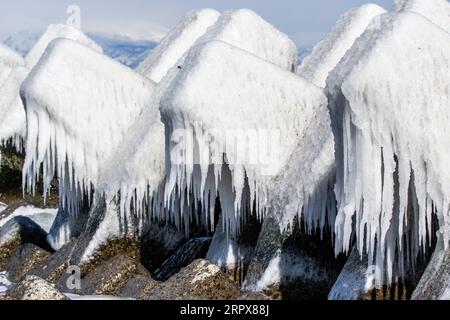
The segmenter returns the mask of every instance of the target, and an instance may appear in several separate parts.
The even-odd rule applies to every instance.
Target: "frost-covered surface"
[[[296,72],[301,76],[310,81],[318,86],[322,87],[326,87],[326,80],[330,71],[332,71],[355,41],[366,29],[373,17],[386,12],[386,10],[379,6],[374,4],[367,4],[360,7],[352,9],[341,16],[331,30],[325,37],[325,38],[316,45],[313,50],[302,62]]]
[[[54,40],[59,38],[63,38],[73,40],[78,42],[100,53],[102,52],[101,47],[97,45],[94,41],[89,38],[80,30],[74,27],[68,25],[62,24],[55,25],[50,25],[46,31],[37,42],[30,51],[27,55],[25,59],[27,67],[31,69],[37,64],[39,60],[42,56],[50,43]]]
[[[211,26],[216,22],[220,14],[216,11],[211,9],[204,9],[188,13],[180,23],[165,36],[161,42],[139,66],[137,71],[156,82],[160,82],[168,72],[206,31]]]
[[[18,54],[10,49],[0,44],[0,143],[4,143],[11,140],[17,149],[21,147],[25,129],[25,113],[22,102],[20,98],[20,85],[27,75],[28,71],[25,67],[25,63],[22,57]]]
[[[241,220],[247,204],[251,207],[256,199],[259,216],[263,214],[263,207],[267,199],[269,183],[286,163],[296,147],[299,137],[304,136],[318,109],[326,107],[326,99],[321,90],[292,73],[236,47],[220,41],[211,41],[192,48],[176,78],[172,82],[161,102],[162,119],[166,126],[166,136],[173,138],[168,140],[166,148],[170,162],[165,194],[166,204],[172,208],[189,206],[190,202],[184,191],[191,192],[195,200],[191,203],[196,204],[201,200],[204,217],[214,226],[214,198],[219,191],[227,234],[239,232]],[[224,174],[226,162],[232,174]]]
[[[398,274],[403,275],[404,269],[413,264],[418,254],[427,244],[427,240],[432,232],[432,214],[437,213],[439,225],[445,244],[449,244],[450,232],[449,206],[450,202],[450,177],[448,167],[450,156],[448,141],[450,130],[448,125],[450,98],[450,34],[419,14],[405,12],[388,14],[374,18],[368,29],[356,42],[327,80],[330,105],[337,148],[337,180],[336,193],[339,209],[335,227],[337,251],[349,251],[353,234],[356,234],[358,250],[362,252],[367,247],[369,265],[375,264],[378,268],[377,285],[393,281]],[[400,259],[396,259],[396,249],[400,252]],[[399,271],[394,268],[396,261],[400,266]]]
[[[450,4],[448,0],[395,0],[395,4],[398,11],[408,11],[418,13],[424,16],[448,32],[450,32]]]
[[[12,214],[5,218],[0,220],[0,228],[4,225],[9,221],[14,218],[20,216],[28,217],[41,227],[41,228],[47,232],[49,231],[52,225],[58,210],[59,209],[47,209],[37,208],[33,206],[24,206],[16,209]]]
[[[281,32],[254,12],[247,9],[242,9],[238,10],[224,12],[213,26],[208,31],[204,36],[199,39],[197,43],[202,43],[213,40],[222,41],[249,52],[282,68],[293,71],[295,65],[298,57],[298,51],[295,44],[288,36]]]
[[[0,273],[0,295],[5,295],[8,290],[13,284],[13,283],[9,281],[8,277],[8,273],[4,271],[3,271],[1,272]]]
[[[146,79],[120,64],[81,44],[67,39],[57,39],[50,44],[44,56],[23,84],[21,94],[26,103],[27,117],[27,135],[26,156],[24,170],[24,181],[26,189],[34,193],[40,168],[43,169],[44,189],[46,193],[56,172],[59,179],[61,205],[72,213],[77,212],[83,194],[91,195],[92,187],[97,185],[103,166],[125,137],[131,125],[149,108],[154,89],[154,83]]]

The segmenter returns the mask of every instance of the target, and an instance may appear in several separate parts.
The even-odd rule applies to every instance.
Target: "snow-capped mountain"
[[[102,47],[104,53],[110,57],[127,66],[133,68],[137,67],[139,64],[157,44],[157,42],[152,40],[137,40],[124,36],[115,34],[97,33],[92,32],[86,34]],[[23,56],[26,56],[27,54],[45,31],[41,31],[19,31],[4,38],[3,43]]]

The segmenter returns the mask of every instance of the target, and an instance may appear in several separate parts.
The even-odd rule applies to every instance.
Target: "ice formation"
[[[281,32],[254,12],[246,9],[228,11],[223,13],[215,24],[208,31],[204,36],[199,39],[197,43],[202,43],[214,40],[222,41],[249,52],[282,68],[292,71],[295,67],[298,55],[298,51],[294,42],[286,35]]]
[[[68,39],[58,39],[50,43],[43,57],[22,85],[21,93],[27,113],[27,132],[26,155],[24,170],[24,188],[34,193],[41,166],[43,171],[43,180],[45,194],[49,191],[50,184],[56,173],[59,178],[61,205],[72,213],[77,213],[83,195],[91,196],[93,187],[98,185],[100,177],[107,164],[108,159],[118,147],[129,131],[130,126],[145,113],[150,110],[155,84],[124,66],[79,43]]]
[[[211,9],[204,9],[188,13],[182,21],[173,29],[169,33],[161,42],[139,66],[137,71],[156,82],[160,82],[167,73],[182,57],[192,46],[207,30],[211,26],[216,22],[220,14],[216,11]]]
[[[450,133],[448,123],[450,99],[450,34],[419,14],[408,12],[395,12],[374,18],[367,30],[354,44],[327,80],[327,92],[336,142],[337,172],[336,195],[339,209],[336,221],[336,250],[348,252],[355,234],[359,253],[368,252],[368,265],[375,265],[377,284],[389,283],[405,273],[405,268],[413,266],[419,252],[427,246],[433,234],[433,215],[437,215],[441,233],[447,245],[450,237],[450,218],[449,214],[450,194],[450,179],[448,167],[450,156],[447,137]],[[440,6],[433,6],[437,1],[427,1],[430,10],[441,11]]]
[[[17,149],[21,148],[23,138],[25,130],[25,113],[22,102],[20,98],[20,85],[28,73],[23,58],[13,51],[6,47],[0,44],[0,145],[11,140]]]
[[[448,32],[450,32],[450,3],[446,0],[395,0],[396,9],[401,12],[402,11],[406,11],[418,13],[429,19],[442,28]]]
[[[296,147],[299,138],[307,133],[307,129],[315,117],[318,108],[326,108],[326,98],[320,89],[292,73],[239,48],[220,41],[209,41],[193,46],[177,75],[162,98],[161,105],[162,118],[166,128],[166,153],[169,160],[165,197],[166,206],[175,210],[185,209],[191,207],[200,210],[211,227],[215,226],[214,211],[216,195],[219,194],[224,218],[224,230],[231,236],[238,234],[246,212],[256,210],[261,217],[264,212],[263,207],[267,202],[269,184],[286,163]],[[290,56],[283,55],[289,61]]]
[[[328,74],[332,71],[355,41],[365,30],[374,17],[381,14],[386,13],[386,10],[379,6],[374,4],[367,4],[360,7],[352,9],[341,16],[332,29],[325,37],[325,38],[316,45],[313,50],[302,62],[296,72],[301,76],[320,87],[325,87]]]
[[[41,57],[44,53],[48,45],[54,40],[58,38],[62,38],[69,39],[76,41],[85,45],[96,51],[101,53],[102,51],[101,47],[97,45],[94,41],[89,38],[80,30],[74,27],[64,24],[59,24],[55,25],[50,25],[46,31],[38,41],[27,55],[25,59],[27,67],[31,69],[36,65]]]

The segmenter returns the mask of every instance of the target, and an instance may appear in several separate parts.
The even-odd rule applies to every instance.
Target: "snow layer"
[[[326,98],[320,89],[292,73],[236,47],[220,41],[211,41],[192,48],[177,76],[171,83],[161,102],[162,119],[166,127],[166,149],[169,170],[165,193],[165,202],[168,207],[177,210],[193,205],[196,209],[199,200],[202,204],[201,209],[206,220],[214,227],[214,207],[216,194],[219,192],[227,233],[239,234],[241,220],[248,205],[252,207],[256,199],[259,216],[263,215],[263,206],[267,201],[269,183],[287,162],[297,145],[298,139],[307,133],[307,129],[315,117],[316,109],[326,107]],[[228,164],[231,172],[226,174],[224,163]],[[190,195],[196,199],[190,202]]]
[[[216,11],[211,9],[201,9],[203,10],[193,11],[187,14],[184,18],[175,28],[171,30],[161,42],[139,66],[137,71],[156,82],[160,82],[167,73],[182,57],[192,46],[207,30],[211,26],[216,22],[220,14]]]
[[[448,32],[450,32],[450,3],[446,0],[395,0],[395,4],[398,11],[406,11],[418,13],[424,16]]]
[[[50,209],[37,208],[33,206],[23,206],[15,210],[12,214],[5,218],[0,220],[0,228],[4,225],[9,221],[14,218],[19,216],[28,217],[41,227],[41,228],[47,232],[49,232],[57,213],[58,209],[54,209],[50,208]]]
[[[386,10],[379,6],[374,4],[367,4],[360,7],[352,9],[347,12],[340,17],[330,32],[325,37],[325,38],[316,45],[313,50],[302,62],[296,72],[301,76],[310,81],[318,86],[322,87],[326,87],[326,79],[330,71],[332,71],[355,41],[365,30],[374,17],[381,14],[386,13]]]
[[[247,9],[242,9],[238,10],[224,12],[219,19],[197,43],[202,43],[214,40],[222,41],[254,54],[263,59],[273,63],[282,68],[293,71],[295,65],[298,57],[298,51],[294,42],[286,35],[267,22],[254,12]]]
[[[84,193],[90,196],[93,186],[97,185],[103,168],[109,158],[125,137],[130,127],[150,106],[154,90],[154,83],[146,79],[120,64],[77,42],[66,39],[57,39],[50,44],[44,56],[33,70],[22,86],[21,94],[26,104],[27,116],[27,135],[26,156],[24,170],[24,188],[34,193],[39,174],[39,169],[43,168],[44,189],[46,194],[56,172],[59,178],[61,205],[72,213],[76,213]]]
[[[432,214],[436,213],[445,243],[449,244],[450,234],[450,173],[448,166],[450,155],[447,138],[450,133],[448,122],[450,99],[450,35],[421,15],[406,12],[388,14],[376,17],[367,30],[355,43],[327,80],[331,113],[337,148],[337,178],[336,193],[339,209],[335,227],[337,251],[349,252],[352,236],[356,234],[358,250],[362,253],[367,251],[370,265],[374,264],[381,270],[377,276],[377,284],[391,281],[397,276],[393,265],[398,262],[400,276],[404,273],[403,267],[413,264],[420,250],[425,247],[432,232]],[[396,249],[400,258],[396,260]]]
[[[25,113],[22,102],[20,98],[20,85],[27,75],[28,71],[25,67],[25,62],[17,53],[0,44],[0,144],[4,143],[11,140],[18,150],[20,149],[25,130]]]
[[[55,25],[50,25],[46,31],[42,36],[37,42],[25,58],[27,67],[31,69],[36,65],[41,57],[44,53],[50,43],[57,38],[61,38],[70,39],[78,42],[89,47],[97,52],[102,53],[101,47],[97,45],[94,41],[89,38],[80,30],[74,27],[64,24],[59,24]]]

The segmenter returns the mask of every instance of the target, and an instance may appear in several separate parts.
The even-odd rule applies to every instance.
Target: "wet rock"
[[[205,260],[196,260],[187,267],[180,270],[180,272],[168,279],[166,282],[162,283],[150,292],[145,298],[151,300],[235,300],[241,292],[235,282],[231,280],[222,272],[221,268]]]
[[[416,288],[411,297],[412,300],[450,300],[450,249],[445,250],[443,240],[439,239],[435,250],[429,263]]]
[[[9,262],[5,270],[8,271],[9,278],[11,281],[18,282],[24,277],[34,268],[42,261],[49,257],[52,254],[32,244],[27,243],[20,246],[15,252]]]
[[[85,295],[119,295],[122,289],[130,280],[138,275],[146,276],[149,277],[150,275],[146,269],[137,261],[125,255],[119,255],[106,261],[85,276],[81,281],[81,292]]]
[[[273,299],[296,300],[326,300],[332,286],[335,282],[345,262],[342,257],[336,259],[330,237],[325,234],[322,241],[320,235],[309,236],[301,229],[298,222],[294,222],[292,231],[281,233],[277,223],[272,217],[266,217],[258,241],[253,259],[249,267],[244,283],[244,288],[249,291],[263,292]]]
[[[119,296],[125,298],[132,298],[141,300],[145,298],[152,290],[158,286],[158,282],[151,278],[150,276],[139,275],[130,279],[125,285],[122,289]]]
[[[34,276],[27,276],[18,284],[11,288],[8,292],[8,296],[16,300],[69,300],[66,296],[56,289],[49,283],[41,278]]]
[[[4,269],[8,263],[12,255],[21,244],[30,243],[35,245],[47,251],[52,251],[46,240],[47,233],[38,225],[34,221],[27,217],[23,217],[19,216],[11,219],[0,228],[0,270]]]
[[[187,266],[197,259],[201,259],[205,257],[210,243],[212,238],[203,237],[201,238],[195,238],[188,241],[183,245],[168,259],[162,264],[160,268],[156,270],[153,274],[153,278],[159,281],[165,281],[173,275],[180,271],[183,268]]]

